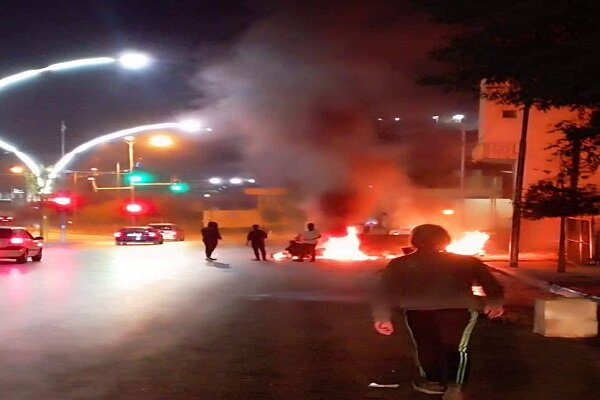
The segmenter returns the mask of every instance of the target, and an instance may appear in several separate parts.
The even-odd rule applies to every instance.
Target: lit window
[[[517,118],[517,111],[515,110],[502,110],[502,118]]]

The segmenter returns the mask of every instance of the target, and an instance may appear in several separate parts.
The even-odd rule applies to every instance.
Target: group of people
[[[374,327],[379,334],[390,336],[396,331],[394,320],[403,319],[413,341],[416,372],[412,385],[415,390],[427,394],[443,394],[443,400],[464,400],[464,387],[468,379],[470,368],[470,337],[481,312],[491,318],[499,318],[503,313],[504,289],[478,258],[453,254],[445,251],[451,240],[447,231],[439,225],[426,224],[415,227],[411,233],[411,243],[415,251],[407,255],[392,260],[381,273],[381,281],[373,307]],[[306,230],[297,236],[294,241],[301,246],[301,256],[296,260],[301,262],[307,253],[315,261],[315,249],[321,235],[313,223],[309,223]],[[267,233],[254,224],[247,236],[248,243],[252,245],[256,260],[266,260],[265,242]],[[212,253],[221,237],[216,222],[211,222],[202,231],[207,260],[214,260]],[[475,297],[471,289],[474,284],[481,285],[486,297]]]
[[[293,241],[297,245],[299,255],[293,260],[301,262],[309,254],[311,263],[316,260],[316,247],[322,234],[315,228],[315,223],[308,223],[306,230],[296,236]],[[266,246],[267,232],[262,229],[258,224],[254,224],[247,235],[247,244],[252,247],[255,256],[254,261],[267,261]],[[219,231],[218,224],[212,220],[201,232],[203,242],[205,246],[205,255],[207,261],[216,261],[217,259],[213,257],[213,253],[222,237]]]

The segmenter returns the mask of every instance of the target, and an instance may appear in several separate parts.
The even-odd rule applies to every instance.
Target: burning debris
[[[349,225],[346,229],[346,235],[341,237],[330,237],[321,245],[317,248],[317,259],[321,259],[341,261],[369,261],[386,259],[390,259],[401,256],[403,254],[394,254],[383,252],[377,255],[370,255],[361,250],[361,242],[357,227]],[[476,231],[465,232],[462,238],[453,242],[447,247],[447,251],[457,254],[466,255],[481,255],[485,254],[484,248],[486,243],[490,236],[487,233]],[[292,243],[286,250],[273,254],[274,260],[293,259],[298,259],[298,255],[294,252]]]

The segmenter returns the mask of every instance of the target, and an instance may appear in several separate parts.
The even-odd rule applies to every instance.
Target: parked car
[[[33,261],[38,262],[42,260],[43,246],[43,237],[35,237],[24,228],[18,227],[10,227],[2,226],[0,229],[0,258],[7,259],[14,259],[17,263],[22,264],[26,263],[29,257]]]
[[[183,241],[185,240],[185,236],[184,231],[181,227],[175,224],[171,223],[151,223],[147,225],[149,226],[158,229],[162,235],[164,240]]]
[[[125,245],[129,243],[140,243],[163,244],[163,239],[162,235],[158,229],[148,226],[135,226],[133,227],[125,227],[114,233],[114,236],[116,245]]]

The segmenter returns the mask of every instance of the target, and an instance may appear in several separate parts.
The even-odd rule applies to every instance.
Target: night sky
[[[144,71],[125,71],[113,66],[51,74],[5,89],[0,95],[0,136],[35,155],[47,165],[57,159],[60,149],[60,120],[67,123],[67,149],[97,135],[141,124],[170,120],[183,113],[191,113],[205,118],[215,131],[211,136],[185,141],[176,154],[147,155],[156,163],[182,174],[251,173],[260,167],[255,158],[246,166],[244,151],[260,132],[268,132],[273,126],[260,126],[265,109],[255,105],[278,105],[277,95],[288,97],[298,88],[281,88],[309,69],[306,87],[311,96],[302,106],[319,103],[315,115],[324,116],[318,128],[336,130],[338,123],[331,124],[331,119],[352,120],[379,115],[389,118],[398,115],[426,119],[432,114],[466,112],[474,119],[476,101],[417,87],[414,82],[418,70],[427,65],[424,55],[442,31],[425,22],[422,16],[416,18],[405,2],[324,1],[292,2],[171,0],[167,1],[103,0],[54,1],[46,0],[10,0],[1,3],[0,77],[70,59],[100,56],[114,56],[128,48],[150,53],[156,62]],[[330,107],[322,105],[347,95],[342,89],[336,97],[336,87],[320,93],[319,86],[326,86],[328,73],[344,75],[346,69],[348,86],[354,86],[355,75],[379,89],[359,93],[356,104]],[[99,166],[107,169],[117,161],[126,162],[126,149],[123,143],[112,143],[92,152],[78,163],[78,167]],[[246,54],[265,51],[263,62],[290,66],[275,71],[267,86],[251,70],[265,68]],[[295,116],[296,108],[281,108],[274,112],[293,123],[307,118],[306,114]],[[246,120],[233,121],[242,115],[252,121],[252,127],[245,131]],[[378,73],[383,70],[393,72],[379,82]],[[230,115],[217,105],[232,104]],[[357,58],[347,57],[356,42]],[[240,111],[245,101],[256,107]],[[259,87],[261,98],[248,96]],[[288,27],[290,35],[281,35],[279,31]],[[328,55],[340,53],[340,62]],[[240,86],[231,85],[230,81],[245,82]],[[372,55],[377,62],[365,62]],[[396,42],[394,32],[401,32]],[[298,65],[310,67],[296,70]],[[264,151],[254,152],[264,157]]]

